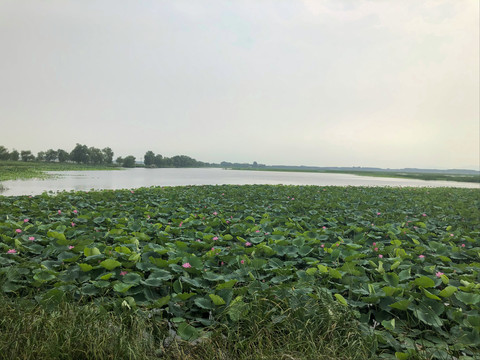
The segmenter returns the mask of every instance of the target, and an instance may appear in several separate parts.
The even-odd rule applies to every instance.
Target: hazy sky
[[[140,159],[148,149],[166,156],[184,154],[206,162],[252,162],[296,165],[449,168],[480,169],[479,70],[479,0],[418,1],[344,0],[200,0],[110,0],[42,1],[0,0],[0,144],[10,149],[37,151],[61,148],[69,151],[78,143],[99,147],[111,147],[117,156],[133,155]]]

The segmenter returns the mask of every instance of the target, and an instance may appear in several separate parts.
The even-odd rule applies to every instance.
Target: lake
[[[28,195],[36,195],[46,192],[69,191],[85,191],[95,189],[126,189],[155,186],[179,186],[183,185],[260,184],[307,185],[332,186],[375,186],[447,187],[480,188],[480,184],[442,181],[430,181],[407,179],[370,177],[345,174],[294,172],[283,172],[236,170],[228,170],[216,168],[165,168],[155,169],[135,168],[130,169],[111,171],[72,171],[48,172],[56,177],[42,180],[37,179],[5,181],[1,183],[5,189],[0,194],[5,196]]]

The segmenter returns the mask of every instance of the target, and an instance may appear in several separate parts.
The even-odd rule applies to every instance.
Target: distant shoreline
[[[376,177],[393,178],[416,179],[428,181],[450,181],[476,183],[480,183],[480,174],[470,173],[451,173],[446,171],[444,172],[424,172],[420,171],[416,172],[403,171],[371,170],[335,170],[305,169],[297,168],[263,167],[256,168],[252,167],[248,168],[233,167],[225,169],[230,170],[241,170],[260,171],[283,172],[296,172],[319,173],[352,174],[351,175]]]

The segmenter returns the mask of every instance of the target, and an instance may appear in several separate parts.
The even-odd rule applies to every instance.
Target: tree
[[[114,153],[111,148],[107,147],[102,150],[104,157],[104,162],[107,164],[112,164],[113,160]]]
[[[41,151],[37,153],[37,157],[36,160],[39,161],[45,161],[45,152],[43,151]]]
[[[119,166],[120,165],[123,163],[123,158],[119,156],[118,158],[117,156],[116,162]]]
[[[8,151],[4,146],[0,146],[0,160],[8,160],[10,157],[10,155]]]
[[[58,154],[58,152],[56,150],[50,149],[46,151],[45,156],[45,160],[48,162],[52,162],[56,161]]]
[[[18,151],[14,149],[10,154],[10,160],[14,161],[18,161],[20,157],[20,155]]]
[[[144,163],[146,166],[150,166],[155,164],[155,154],[151,151],[147,151],[144,156]]]
[[[63,163],[69,160],[70,157],[68,152],[62,149],[58,149],[57,152],[58,159],[60,163]]]
[[[104,158],[103,153],[99,148],[91,147],[88,150],[88,158],[90,163],[95,164],[100,164],[104,163]]]
[[[183,155],[175,155],[177,156],[173,156],[171,159],[173,166],[178,168],[183,167],[192,167],[196,166],[196,160],[187,156]]]
[[[123,160],[122,166],[127,168],[131,168],[135,167],[135,162],[136,158],[135,157],[130,155],[130,156],[125,157]]]
[[[77,143],[75,148],[74,148],[70,154],[70,160],[71,160],[77,163],[82,163],[87,164],[89,161],[89,151],[88,146]]]
[[[154,163],[156,167],[162,167],[164,166],[163,157],[161,154],[157,154],[154,159]]]
[[[22,161],[26,162],[29,161],[33,161],[35,160],[35,156],[32,154],[30,150],[23,150],[20,152]]]

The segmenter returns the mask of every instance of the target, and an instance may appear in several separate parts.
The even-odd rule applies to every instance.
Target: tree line
[[[86,164],[97,165],[114,165],[114,153],[111,148],[107,147],[103,149],[88,146],[77,143],[74,149],[69,152],[62,149],[50,149],[38,152],[36,156],[29,150],[18,151],[14,149],[10,151],[5,147],[0,145],[0,160],[31,162],[35,161],[40,162],[50,162]],[[177,155],[170,158],[157,154],[152,151],[147,151],[144,157],[144,163],[145,167],[157,168],[168,167],[195,167],[214,166],[216,165],[202,162],[185,155]],[[116,165],[129,168],[137,166],[135,157],[131,155],[124,157],[117,157],[115,160]]]
[[[0,160],[5,160],[29,162],[35,161],[40,162],[58,162],[62,163],[69,162],[74,162],[80,164],[107,165],[113,164],[113,153],[112,149],[108,147],[101,149],[94,147],[89,147],[86,145],[82,145],[77,143],[74,149],[69,152],[63,149],[50,149],[38,152],[36,156],[29,150],[18,151],[14,149],[9,152],[8,149],[0,145]]]
[[[158,167],[156,168],[169,167],[181,168],[190,167],[197,167],[214,166],[214,165],[196,160],[188,156],[184,155],[177,155],[170,158],[168,157],[164,157],[160,154],[156,154],[152,151],[147,151],[144,157],[144,165],[147,167]]]

